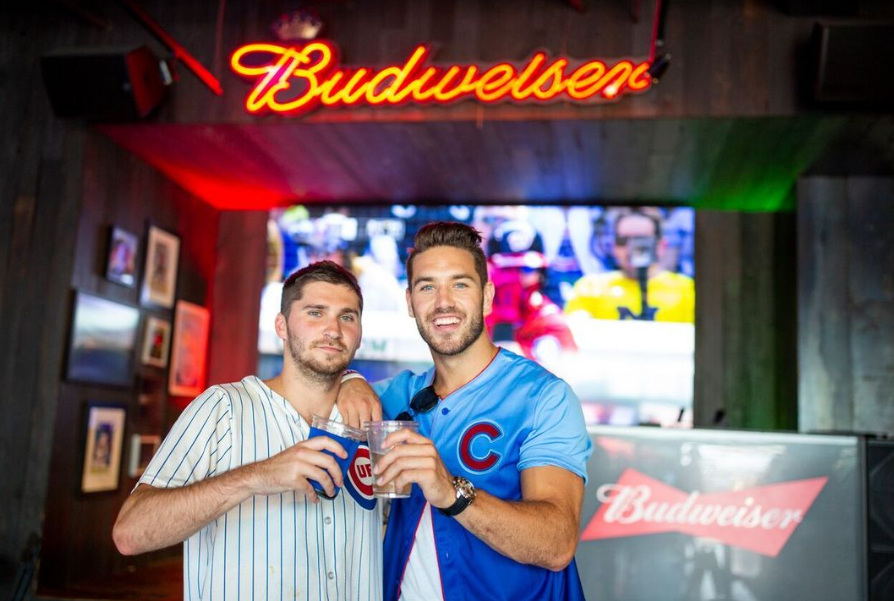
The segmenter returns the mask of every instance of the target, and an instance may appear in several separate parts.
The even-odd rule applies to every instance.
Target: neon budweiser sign
[[[754,487],[738,491],[705,494],[695,491],[687,493],[628,468],[615,484],[606,484],[597,488],[597,496],[602,505],[581,535],[583,541],[673,532],[715,539],[726,544],[772,557],[779,554],[829,479],[821,477]]]
[[[485,104],[508,101],[541,103],[550,101],[597,102],[615,101],[625,94],[645,92],[652,84],[648,62],[587,60],[574,62],[565,57],[549,59],[544,52],[538,52],[521,65],[504,62],[485,67],[473,64],[432,66],[428,64],[433,49],[425,45],[417,45],[403,63],[382,68],[358,67],[339,67],[337,47],[329,41],[314,41],[304,45],[288,46],[269,43],[256,43],[245,45],[234,52],[230,60],[232,71],[255,82],[245,101],[246,110],[251,113],[266,111],[297,115],[319,107],[395,106],[409,103],[442,105],[473,99]]]

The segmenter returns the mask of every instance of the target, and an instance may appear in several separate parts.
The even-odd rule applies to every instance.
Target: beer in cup
[[[407,421],[385,420],[387,421],[366,422],[364,426],[367,436],[373,470],[380,458],[390,451],[391,447],[384,447],[384,441],[389,435],[402,429],[409,429],[415,432],[418,431],[418,423],[414,421]],[[408,498],[410,494],[412,483],[408,483],[399,489],[394,480],[383,486],[378,485],[378,478],[374,472],[373,488],[374,496],[382,498]]]

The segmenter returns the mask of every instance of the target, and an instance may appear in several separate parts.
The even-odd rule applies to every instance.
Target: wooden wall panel
[[[9,262],[2,288],[3,310],[0,320],[0,385],[4,391],[0,403],[4,415],[1,432],[0,470],[4,483],[0,490],[0,542],[3,560],[0,572],[0,587],[31,536],[40,534],[43,514],[42,504],[48,485],[46,478],[33,478],[32,474],[47,474],[53,440],[52,430],[46,426],[54,420],[59,377],[62,369],[64,353],[58,337],[66,328],[68,317],[67,277],[72,264],[75,233],[71,225],[77,219],[77,202],[71,202],[68,175],[57,161],[41,159],[39,152],[35,158],[40,162],[39,189],[36,197],[20,196],[15,205],[11,241],[18,247],[5,256]],[[76,172],[79,154],[69,157],[68,167]]]
[[[656,119],[496,122],[383,122],[317,123],[287,122],[265,125],[126,125],[103,128],[108,135],[195,194],[224,209],[251,209],[302,202],[413,201],[558,202],[679,203],[706,209],[776,210],[782,206],[796,179],[851,121],[847,117],[808,116],[787,118],[739,119]]]
[[[213,290],[213,297],[211,301],[211,323],[208,384],[237,381],[248,375],[256,372],[258,361],[257,343],[260,306],[260,294],[265,282],[264,266],[266,262],[268,212],[224,212],[220,216]]]
[[[799,69],[792,58],[809,34],[814,19],[790,17],[766,3],[699,0],[672,4],[668,12],[667,47],[674,58],[660,85],[646,94],[610,105],[586,106],[561,103],[537,107],[505,104],[483,108],[470,102],[423,111],[415,106],[382,110],[318,111],[310,120],[482,120],[575,118],[586,119],[705,116],[790,115],[797,112],[796,80]],[[648,56],[655,2],[641,2],[641,19],[633,21],[630,2],[589,3],[587,11],[576,11],[569,3],[550,0],[500,0],[483,3],[475,0],[420,0],[416,1],[370,0],[363,2],[312,2],[307,5],[318,10],[325,24],[324,35],[339,44],[345,65],[374,66],[403,61],[416,43],[431,43],[437,49],[432,62],[523,61],[540,49],[578,59]],[[217,97],[184,68],[160,119],[175,123],[246,123],[266,120],[248,115],[242,106],[250,86],[229,71],[229,56],[240,44],[271,39],[270,26],[281,13],[292,8],[280,3],[258,3],[247,0],[201,4],[147,0],[140,5],[220,79],[225,95]],[[102,4],[93,9],[111,25],[107,30],[88,28],[73,13],[60,12],[71,28],[86,30],[74,37],[76,42],[108,47],[148,42],[160,56],[167,53],[117,4]],[[215,24],[222,13],[222,27],[218,35]]]
[[[894,295],[894,179],[865,177],[835,178],[813,176],[802,179],[798,187],[799,224],[799,292],[802,308],[799,333],[799,421],[801,430],[835,430],[894,433],[894,314],[891,310]]]
[[[715,274],[724,274],[724,262],[729,252],[721,251],[727,247],[729,232],[735,224],[733,216],[714,212],[702,212],[696,214],[695,245],[695,264],[697,269],[695,327],[696,338],[695,351],[695,381],[694,385],[693,420],[696,427],[709,427],[714,424],[718,411],[726,412],[725,397],[725,379],[724,362],[726,355],[723,351],[727,345],[726,326],[727,314],[724,310],[725,282],[723,277],[715,284],[708,286]]]
[[[811,177],[798,182],[798,236],[799,356],[799,427],[801,431],[851,429],[854,419],[851,369],[849,291],[847,283],[851,259],[847,251],[849,231],[846,179]]]
[[[70,327],[70,305],[73,290],[81,290],[137,306],[139,290],[108,282],[103,275],[109,229],[113,224],[129,230],[141,237],[141,255],[138,261],[138,281],[142,281],[147,227],[151,223],[177,233],[182,239],[176,297],[211,308],[212,326],[209,360],[209,382],[232,381],[255,371],[257,324],[266,242],[266,213],[229,213],[223,219],[218,211],[183,191],[131,154],[123,153],[101,134],[91,133],[84,145],[83,182],[69,194],[81,198],[79,214],[69,215],[73,249],[68,255],[75,261],[56,283],[56,297],[63,308],[52,322],[57,325],[43,347],[64,355]],[[140,568],[165,557],[179,557],[179,547],[137,557],[122,558],[111,543],[111,528],[121,504],[137,481],[126,474],[130,434],[163,434],[179,411],[166,398],[167,371],[138,365],[133,386],[116,388],[65,382],[60,368],[50,382],[60,388],[58,408],[36,425],[52,442],[52,461],[45,479],[21,477],[31,485],[52,482],[46,501],[33,504],[35,514],[46,513],[40,582],[42,594],[75,593],[84,582],[100,580],[111,574]],[[115,402],[127,406],[128,414],[120,484],[117,492],[84,494],[80,493],[85,413],[89,401]],[[157,389],[156,406],[149,411],[139,404],[138,393],[146,386]],[[151,315],[174,321],[174,309],[140,308],[144,318]],[[38,315],[24,315],[24,323],[36,323]],[[33,302],[31,311],[39,313],[42,305]]]
[[[724,425],[734,428],[765,430],[794,429],[796,425],[797,383],[795,335],[796,330],[795,275],[792,262],[783,258],[795,254],[794,215],[786,213],[736,213],[701,211],[696,215],[696,369],[694,399],[696,427],[711,427],[717,410],[723,410],[726,416]]]
[[[43,22],[39,15],[27,11],[0,18],[0,70],[6,83],[0,96],[0,389],[4,390],[0,398],[0,515],[0,596],[5,597],[22,551],[32,536],[40,536],[52,436],[51,424],[55,414],[63,355],[61,346],[55,340],[67,322],[67,289],[73,254],[78,206],[77,193],[82,153],[83,128],[54,123],[49,114],[40,81],[36,56],[42,44],[38,31],[45,22],[52,26],[52,19]]]
[[[851,326],[851,346],[855,427],[861,430],[894,433],[894,330],[894,215],[894,179],[850,178],[848,182],[848,202],[851,241],[850,246],[851,264],[849,286],[852,305]]]
[[[773,247],[772,263],[773,273],[771,278],[774,318],[774,330],[768,333],[770,349],[776,369],[774,374],[775,398],[775,429],[795,431],[798,426],[798,316],[800,309],[797,285],[798,264],[797,260],[798,220],[794,211],[775,214],[773,221]],[[791,206],[795,204],[795,190],[789,192]]]
[[[123,571],[128,566],[141,566],[165,556],[180,555],[177,548],[134,558],[120,557],[111,542],[111,527],[121,505],[136,481],[126,475],[131,434],[164,434],[160,419],[148,424],[138,402],[138,392],[147,380],[160,388],[155,410],[168,415],[175,413],[165,394],[167,370],[139,365],[137,357],[133,385],[118,388],[66,382],[63,374],[52,436],[52,460],[47,478],[52,483],[45,502],[44,543],[39,581],[45,593],[77,589],[78,583]],[[141,241],[137,275],[138,286],[143,277],[147,228],[150,223],[177,233],[182,239],[178,273],[177,297],[204,305],[212,287],[217,246],[218,211],[174,186],[170,181],[132,155],[124,153],[102,135],[92,132],[85,143],[80,212],[70,221],[77,236],[70,275],[58,294],[69,307],[74,290],[80,290],[139,307],[139,287],[128,288],[104,279],[109,230],[114,224],[138,235]],[[86,406],[91,400],[123,404],[128,411],[119,488],[115,492],[84,494],[80,492]],[[64,350],[67,346],[70,324],[68,308],[59,318],[59,327],[47,347]],[[173,321],[174,310],[142,307],[143,321],[149,314]],[[142,321],[138,343],[142,342]]]

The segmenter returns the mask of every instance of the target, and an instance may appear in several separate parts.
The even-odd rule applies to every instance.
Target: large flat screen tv
[[[461,221],[475,226],[482,235],[490,276],[496,287],[494,310],[486,319],[487,329],[497,344],[531,358],[566,380],[580,397],[587,423],[691,425],[694,346],[694,282],[693,245],[694,211],[690,208],[623,207],[613,206],[372,205],[352,206],[303,205],[271,211],[268,227],[267,283],[263,295],[259,330],[260,376],[269,377],[281,370],[282,343],[272,327],[279,308],[282,281],[293,271],[319,259],[331,259],[353,270],[364,292],[363,341],[354,366],[373,380],[393,375],[402,369],[424,370],[432,364],[430,354],[407,311],[405,261],[416,230],[426,223],[439,220]]]

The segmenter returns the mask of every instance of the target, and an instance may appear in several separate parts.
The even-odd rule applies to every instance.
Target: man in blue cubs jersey
[[[396,444],[378,463],[374,471],[379,482],[413,483],[411,498],[394,501],[385,536],[385,600],[423,601],[473,599],[583,599],[583,592],[574,560],[588,459],[591,449],[578,399],[567,384],[530,360],[494,346],[484,330],[484,315],[490,310],[494,292],[477,231],[462,223],[435,223],[421,228],[407,262],[409,311],[432,354],[435,367],[423,374],[404,373],[375,385],[386,417],[411,417],[419,422],[419,433],[403,430],[390,436],[385,445]],[[364,386],[355,380],[342,388]]]
[[[187,406],[141,477],[138,485],[122,507],[112,535],[118,548],[124,554],[140,553],[184,542],[184,600],[262,599],[266,601],[305,599],[380,601],[382,588],[381,508],[373,496],[368,447],[362,445],[349,459],[343,446],[327,436],[309,436],[313,414],[342,422],[336,399],[339,383],[360,342],[362,298],[354,276],[334,263],[323,261],[293,273],[283,285],[281,311],[276,318],[276,333],[284,340],[283,373],[265,382],[253,375],[236,382],[211,387]],[[314,479],[331,499],[319,499],[309,481]],[[344,473],[331,454],[349,460]]]

